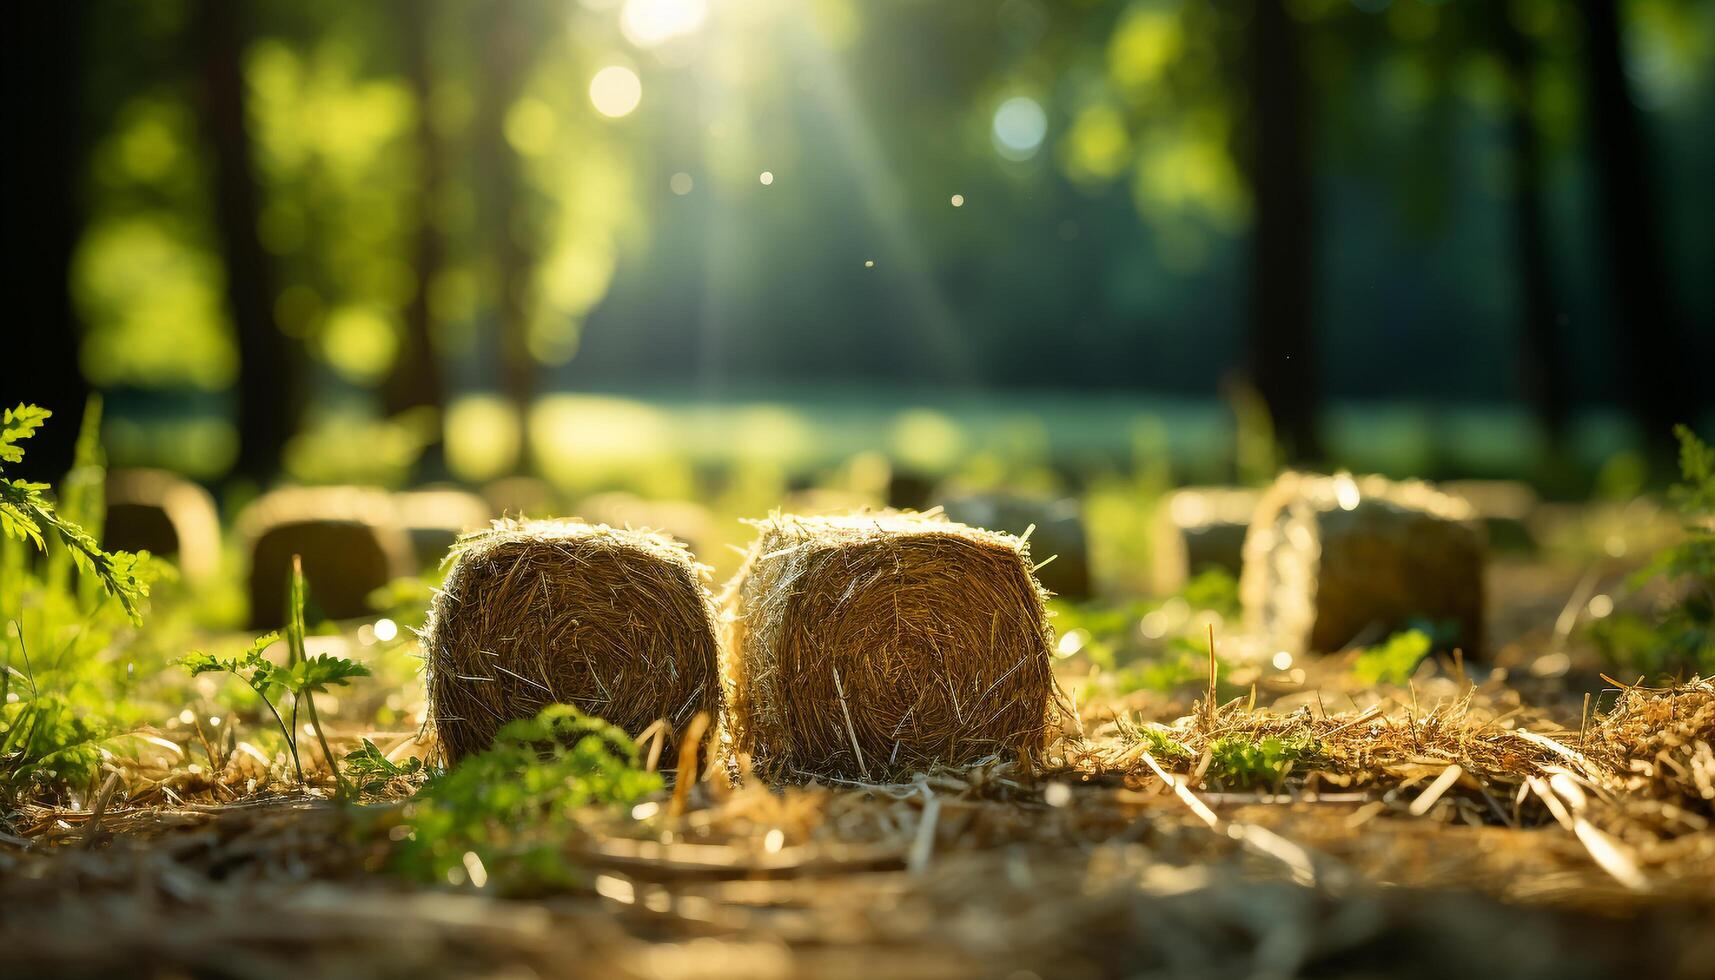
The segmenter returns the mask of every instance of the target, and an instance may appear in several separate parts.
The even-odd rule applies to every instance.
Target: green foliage
[[[1194,757],[1194,753],[1189,748],[1166,731],[1154,726],[1146,725],[1135,730],[1135,734],[1138,740],[1146,744],[1148,751],[1159,761],[1188,760]]]
[[[1688,427],[1680,426],[1675,429],[1681,445],[1680,460],[1682,479],[1669,493],[1684,519],[1686,540],[1659,553],[1634,579],[1634,588],[1653,583],[1666,593],[1666,598],[1650,612],[1622,612],[1595,623],[1590,634],[1604,654],[1623,668],[1648,675],[1669,675],[1693,672],[1706,676],[1715,675],[1715,450],[1700,440]]]
[[[402,764],[390,761],[369,738],[364,737],[360,748],[348,754],[343,761],[345,774],[361,793],[378,793],[397,780],[413,781],[425,773],[422,759],[412,756]]]
[[[1211,762],[1207,775],[1227,789],[1265,785],[1277,787],[1299,762],[1314,755],[1320,746],[1309,734],[1295,733],[1284,736],[1264,736],[1258,740],[1236,735],[1217,738],[1210,745]]]
[[[0,799],[11,799],[26,791],[73,781],[87,782],[98,769],[101,759],[101,744],[108,734],[104,726],[84,715],[64,692],[39,689],[30,663],[21,624],[13,623],[23,663],[22,671],[9,665],[0,677]],[[13,690],[14,679],[20,684],[20,690]]]
[[[39,550],[47,551],[47,536],[62,542],[80,571],[96,577],[110,595],[114,596],[134,624],[141,624],[141,607],[149,592],[149,579],[142,566],[148,555],[103,551],[94,537],[82,527],[60,515],[46,495],[51,488],[45,484],[0,476],[0,532],[11,538],[31,542]],[[22,440],[30,438],[52,413],[37,406],[21,405],[5,411],[0,426],[0,464],[22,462],[23,456]]]
[[[1179,594],[1192,609],[1214,611],[1228,620],[1241,614],[1237,580],[1228,570],[1218,567],[1210,567],[1201,571],[1183,586]]]
[[[637,745],[617,728],[562,704],[545,708],[535,718],[512,722],[500,730],[492,747],[429,782],[403,812],[403,825],[392,829],[389,865],[396,873],[425,882],[462,882],[468,877],[469,854],[482,864],[490,884],[507,891],[527,891],[573,883],[578,875],[562,851],[568,836],[578,832],[583,809],[628,804],[662,789],[662,777],[639,768]]]
[[[1433,640],[1427,632],[1414,628],[1394,634],[1381,644],[1362,651],[1353,662],[1352,671],[1355,678],[1366,685],[1389,684],[1402,686],[1408,683],[1420,663],[1433,649]]]
[[[295,559],[288,589],[288,621],[285,634],[288,656],[286,665],[277,665],[265,656],[266,649],[283,638],[279,632],[270,632],[256,639],[241,656],[223,659],[201,651],[190,653],[179,662],[194,676],[221,671],[237,677],[252,689],[271,713],[287,745],[299,784],[304,780],[297,734],[296,716],[299,705],[306,706],[326,760],[343,795],[346,787],[316,712],[313,694],[326,692],[332,687],[348,685],[353,678],[370,675],[369,668],[350,660],[326,654],[305,656],[303,608],[308,595],[300,564]],[[283,692],[292,695],[291,723],[283,717],[277,703]]]

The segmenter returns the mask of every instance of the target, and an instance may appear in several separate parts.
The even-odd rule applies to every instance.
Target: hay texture
[[[897,779],[939,763],[959,766],[991,755],[1030,756],[1042,745],[1052,705],[1051,634],[1025,540],[924,515],[884,511],[873,515],[810,518],[776,514],[758,524],[759,534],[725,596],[729,628],[723,675],[728,697],[727,736],[731,748],[767,778],[798,780],[823,776],[871,780]]]
[[[260,630],[284,625],[286,589],[293,555],[301,555],[307,587],[310,618],[348,619],[371,614],[369,594],[398,578],[416,573],[410,537],[397,523],[393,504],[386,493],[359,487],[286,488],[263,495],[241,514],[237,527],[251,557],[250,588],[252,626]]]
[[[1282,475],[1260,501],[1246,539],[1240,589],[1247,630],[1290,653],[1339,651],[1349,646],[1378,643],[1415,620],[1456,623],[1461,647],[1469,656],[1482,652],[1484,616],[1484,541],[1469,504],[1417,481],[1393,482],[1380,477],[1326,476],[1289,472]]]
[[[699,712],[717,712],[719,700],[716,614],[701,568],[683,546],[662,535],[577,522],[497,520],[490,529],[464,537],[456,547],[444,587],[432,605],[424,639],[430,721],[450,762],[486,748],[505,722],[533,716],[545,705],[564,702],[637,735],[663,717],[677,733]]]

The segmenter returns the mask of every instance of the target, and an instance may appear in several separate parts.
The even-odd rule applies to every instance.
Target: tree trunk
[[[25,462],[13,467],[12,475],[57,484],[69,469],[89,388],[80,370],[79,351],[81,328],[72,305],[69,286],[71,258],[81,224],[77,189],[83,170],[80,41],[83,28],[82,5],[68,2],[23,4],[10,11],[10,44],[3,60],[5,129],[8,139],[0,198],[8,283],[7,335],[22,340],[24,350],[0,356],[5,371],[0,393],[7,409],[27,401],[52,410],[56,417],[26,444]]]
[[[1311,461],[1321,454],[1318,435],[1319,379],[1314,341],[1315,267],[1315,205],[1310,156],[1308,107],[1300,61],[1300,26],[1286,8],[1286,0],[1256,0],[1247,30],[1246,81],[1249,92],[1249,149],[1246,164],[1254,199],[1249,296],[1250,375],[1268,407],[1288,462]]]
[[[515,4],[493,5],[482,47],[483,66],[475,135],[476,189],[482,233],[494,262],[502,388],[524,419],[534,394],[537,367],[527,345],[527,326],[524,299],[531,257],[521,239],[518,162],[504,135],[504,119],[520,93],[532,46],[527,27],[521,20]]]
[[[1517,28],[1505,4],[1495,4],[1491,11],[1496,44],[1507,73],[1510,92],[1507,137],[1512,158],[1512,182],[1510,197],[1514,259],[1520,292],[1519,325],[1519,376],[1522,390],[1553,450],[1561,446],[1569,409],[1565,360],[1559,322],[1559,308],[1554,296],[1543,195],[1543,148],[1531,108],[1534,62],[1529,40]]]
[[[432,118],[433,75],[430,48],[433,19],[438,5],[429,0],[407,0],[399,4],[400,22],[404,26],[407,61],[417,106],[415,145],[418,169],[417,195],[418,219],[414,245],[415,292],[405,311],[404,334],[398,357],[382,392],[385,411],[389,416],[420,407],[441,407],[444,397],[440,367],[433,344],[429,294],[445,260],[445,247],[438,208],[443,177],[443,148]],[[438,437],[426,450],[418,469],[432,472],[440,470]]]
[[[1672,297],[1670,276],[1662,237],[1649,146],[1623,70],[1621,29],[1617,0],[1581,0],[1586,30],[1589,125],[1596,176],[1597,209],[1600,214],[1611,302],[1610,323],[1630,403],[1651,447],[1671,451],[1673,424],[1689,421],[1692,409],[1685,348],[1679,335],[1678,311]]]
[[[245,32],[240,22],[245,6],[225,0],[201,0],[197,23],[202,57],[202,120],[214,159],[216,231],[224,259],[227,309],[233,320],[241,358],[237,390],[239,442],[238,472],[262,484],[272,479],[279,469],[283,447],[296,429],[303,392],[298,350],[274,323],[272,307],[275,296],[272,265],[256,234],[259,200],[247,123],[241,62],[245,45]]]

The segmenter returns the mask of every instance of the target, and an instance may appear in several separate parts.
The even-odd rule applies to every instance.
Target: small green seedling
[[[347,795],[347,786],[329,746],[315,707],[314,694],[349,684],[352,678],[369,675],[369,668],[350,660],[326,654],[309,657],[305,654],[304,606],[307,594],[300,560],[295,555],[288,590],[288,620],[285,634],[288,656],[285,666],[276,665],[263,654],[266,649],[283,638],[275,631],[257,638],[241,657],[222,659],[201,651],[192,653],[180,662],[195,676],[213,672],[227,672],[242,680],[258,695],[273,716],[286,741],[299,785],[304,781],[297,738],[297,713],[300,705],[304,706],[341,795]],[[290,723],[283,717],[275,701],[285,692],[292,695]]]

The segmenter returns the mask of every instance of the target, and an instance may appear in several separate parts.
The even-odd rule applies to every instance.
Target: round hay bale
[[[102,536],[104,548],[134,552],[145,551],[174,559],[186,581],[202,580],[215,572],[220,560],[220,518],[213,498],[203,487],[162,469],[112,470],[106,478],[106,512]]]
[[[602,718],[635,736],[665,717],[673,735],[701,712],[717,713],[720,699],[715,605],[704,581],[706,572],[683,546],[660,534],[568,521],[496,521],[491,528],[461,539],[443,588],[432,605],[424,639],[429,718],[451,762],[486,748],[504,723],[534,715],[545,705],[563,703]]]
[[[1248,631],[1291,653],[1326,652],[1378,642],[1417,619],[1457,623],[1460,646],[1471,656],[1482,651],[1484,620],[1484,540],[1470,505],[1419,481],[1393,482],[1381,477],[1323,476],[1290,472],[1282,475],[1261,500],[1245,542],[1240,591]]]
[[[758,524],[759,534],[726,593],[729,629],[723,674],[728,699],[727,736],[733,751],[748,755],[757,771],[772,779],[801,779],[823,776],[892,780],[938,763],[961,765],[995,754],[1031,756],[1043,745],[1055,690],[1050,664],[1052,634],[1024,540],[910,512],[838,517],[773,516]]]
[[[942,500],[945,513],[953,521],[1002,531],[1021,536],[1028,532],[1033,552],[1043,556],[1036,578],[1054,595],[1074,599],[1087,599],[1093,595],[1088,536],[1082,506],[1075,497],[1054,498],[1003,493],[955,493]]]
[[[1221,568],[1236,577],[1241,573],[1244,541],[1254,512],[1262,495],[1260,491],[1245,488],[1212,486],[1208,487],[1186,487],[1169,494],[1158,509],[1152,539],[1154,588],[1160,595],[1175,593],[1200,572],[1211,567]]]
[[[246,509],[237,527],[251,557],[250,586],[252,628],[271,629],[284,624],[286,590],[293,555],[301,555],[312,615],[341,620],[370,614],[369,594],[396,579],[416,572],[408,534],[395,523],[395,512],[387,494],[366,488],[346,487],[286,488],[265,494]]]

